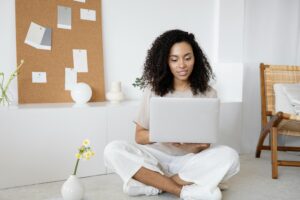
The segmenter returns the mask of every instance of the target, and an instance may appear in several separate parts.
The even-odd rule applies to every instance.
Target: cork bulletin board
[[[28,1],[22,0],[16,0],[16,32],[17,60],[18,64],[22,58],[25,61],[18,77],[18,89],[19,103],[46,103],[73,102],[70,94],[70,90],[66,90],[65,84],[66,78],[65,68],[74,68],[74,58],[73,49],[82,49],[86,50],[86,58],[88,66],[88,70],[84,72],[77,72],[77,82],[86,82],[92,89],[92,97],[90,101],[94,102],[99,101],[105,101],[103,62],[101,12],[101,0],[32,0]],[[51,50],[42,49],[36,48],[24,42],[28,35],[32,22],[51,29]],[[58,28],[58,7],[61,6],[71,8],[70,29]],[[94,20],[82,20],[81,13],[81,9],[92,10],[94,15]],[[42,73],[42,82],[38,82],[33,81],[33,73]]]

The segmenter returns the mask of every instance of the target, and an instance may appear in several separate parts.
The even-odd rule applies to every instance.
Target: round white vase
[[[84,195],[84,188],[82,184],[78,178],[78,177],[74,175],[70,175],[70,176],[64,183],[61,189],[61,193],[64,200],[82,200]]]
[[[78,104],[82,104],[86,103],[91,99],[92,95],[92,90],[90,86],[88,84],[81,82],[82,83],[78,83],[72,88],[71,92],[71,96],[74,102],[76,102]]]

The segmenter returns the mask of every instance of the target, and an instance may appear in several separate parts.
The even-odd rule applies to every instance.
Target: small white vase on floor
[[[124,99],[124,94],[122,92],[121,86],[121,82],[117,81],[113,82],[112,81],[111,90],[107,93],[106,94],[106,99],[108,100],[112,103],[118,103]]]
[[[61,193],[64,200],[82,200],[84,195],[84,188],[81,182],[76,175],[70,175],[70,176],[64,183],[61,189]]]

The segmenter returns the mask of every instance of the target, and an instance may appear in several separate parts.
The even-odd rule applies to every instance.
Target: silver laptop
[[[182,98],[154,97],[150,99],[150,115],[149,134],[151,142],[169,142],[192,143],[216,143],[217,139],[219,120],[219,99],[215,98]]]

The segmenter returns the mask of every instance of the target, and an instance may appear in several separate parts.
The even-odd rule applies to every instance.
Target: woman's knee
[[[236,174],[240,171],[240,166],[239,153],[238,155],[237,151],[230,147],[226,146],[222,146],[221,148],[222,152],[222,155],[224,159],[224,162],[228,164],[228,170],[223,180],[224,181],[225,181],[231,177]]]
[[[232,163],[232,168],[237,168],[235,169],[239,170],[240,163],[239,159],[239,155],[236,150],[233,149],[233,148],[226,146],[221,146],[221,151],[220,149],[221,153],[222,151],[221,156],[229,162]]]
[[[239,162],[239,156],[237,152],[237,151],[230,147],[226,146],[218,146],[216,149],[215,155],[218,156],[219,159],[217,160],[223,160],[225,162],[230,162],[234,164],[240,163]]]
[[[228,146],[222,146],[222,150],[224,154],[228,157],[233,160],[239,159],[239,156],[236,150]]]

